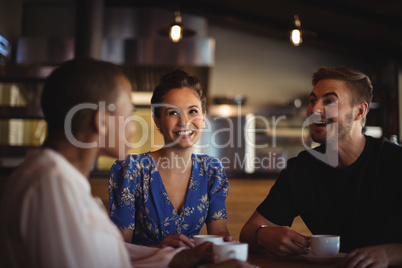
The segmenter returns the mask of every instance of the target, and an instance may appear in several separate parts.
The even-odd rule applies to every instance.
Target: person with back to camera
[[[47,124],[47,139],[41,148],[29,152],[23,162],[9,177],[1,204],[0,239],[0,267],[41,267],[83,267],[87,268],[112,267],[190,267],[213,261],[216,257],[211,251],[211,243],[205,243],[191,249],[166,247],[162,249],[141,246],[125,243],[121,234],[110,220],[100,199],[92,196],[88,178],[94,162],[98,155],[105,155],[118,158],[126,155],[128,148],[128,141],[135,131],[135,126],[132,117],[134,107],[130,100],[131,86],[118,66],[110,63],[88,59],[65,62],[47,78],[42,94],[41,105]],[[228,262],[215,265],[225,267],[233,265],[240,267],[249,267],[247,263],[232,260]]]
[[[218,159],[204,155],[193,154],[193,146],[199,139],[204,127],[206,110],[206,97],[199,80],[183,71],[177,70],[161,76],[160,84],[156,87],[151,100],[154,121],[164,139],[164,146],[159,150],[138,155],[129,155],[125,161],[116,161],[112,167],[109,186],[111,217],[112,221],[119,227],[126,241],[138,244],[162,247],[168,246],[177,247],[193,247],[192,237],[199,233],[205,221],[208,234],[223,235],[226,241],[232,241],[226,225],[227,215],[225,205],[225,200],[228,194],[228,181],[223,167]]]
[[[386,267],[390,265],[402,264],[402,181],[396,174],[400,173],[400,165],[402,161],[402,147],[393,144],[384,138],[375,138],[362,134],[372,97],[372,87],[370,79],[363,73],[354,69],[343,67],[328,68],[322,67],[313,74],[313,89],[311,93],[307,113],[311,138],[321,146],[301,152],[298,156],[289,160],[287,166],[280,174],[266,199],[261,203],[242,229],[239,240],[249,243],[252,250],[264,249],[273,254],[281,256],[305,253],[303,248],[309,248],[309,238],[286,227],[291,225],[295,217],[299,215],[313,234],[327,234],[340,235],[341,252],[348,253],[339,265],[343,267]]]

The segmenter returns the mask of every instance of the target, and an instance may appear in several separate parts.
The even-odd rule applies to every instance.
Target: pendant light
[[[159,30],[159,34],[163,36],[168,36],[172,41],[173,42],[177,43],[178,42],[183,38],[195,35],[195,31],[189,29],[182,26],[182,18],[180,12],[181,11],[175,11],[174,16],[174,21],[170,27],[163,29]]]
[[[302,37],[301,24],[299,16],[297,15],[298,14],[294,15],[294,29],[291,31],[290,38],[291,41],[294,46],[299,46],[303,41]]]
[[[177,42],[182,39],[182,29],[181,25],[182,19],[180,13],[180,11],[175,11],[174,22],[174,23],[171,28],[169,34],[170,39],[174,42]]]

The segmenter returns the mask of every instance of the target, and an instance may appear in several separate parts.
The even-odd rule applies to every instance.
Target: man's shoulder
[[[58,164],[58,157],[55,157],[50,151],[44,150],[34,149],[36,150],[30,150],[27,154],[23,161],[13,172],[10,176],[10,179],[15,180],[22,180],[29,176],[29,180],[37,180],[47,174],[54,172]]]
[[[49,149],[42,149],[38,150],[35,150],[28,152],[24,160],[10,176],[10,180],[17,183],[23,181],[31,185],[39,183],[45,183],[51,180],[52,184],[70,182],[75,183],[82,180],[86,181],[85,177],[65,158],[61,154]]]
[[[366,136],[368,151],[369,149],[371,155],[375,154],[375,153],[387,158],[390,157],[402,157],[402,147],[393,143],[392,143],[387,139],[383,137],[379,138],[375,138],[370,136]]]
[[[57,196],[61,192],[69,191],[72,189],[80,189],[80,191],[88,191],[89,187],[89,183],[83,175],[77,170],[62,156],[54,152],[50,152],[47,150],[39,150],[28,153],[24,160],[14,172],[9,176],[5,190],[7,199],[11,200],[15,200],[24,198],[26,200],[37,197],[37,193],[44,192],[52,192],[52,195],[46,195],[46,198],[51,198],[48,196]]]

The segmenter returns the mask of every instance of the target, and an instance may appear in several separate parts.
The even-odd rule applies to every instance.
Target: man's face
[[[309,123],[311,136],[314,141],[320,143],[332,143],[344,140],[350,133],[354,122],[355,112],[351,104],[351,94],[345,83],[343,81],[332,79],[325,79],[319,81],[313,89],[310,95],[309,104],[307,110],[307,115],[309,118]]]

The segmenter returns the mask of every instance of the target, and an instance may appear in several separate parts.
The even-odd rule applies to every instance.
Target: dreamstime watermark
[[[178,108],[172,105],[160,104],[152,106],[153,117],[156,109],[171,109],[173,113],[169,116],[177,117],[179,123],[175,127],[175,132],[171,131],[171,136],[175,134],[176,138],[165,144],[155,144],[155,133],[158,131],[153,123],[149,124],[143,117],[134,114],[128,117],[115,114],[116,106],[111,103],[106,107],[105,101],[98,104],[92,103],[84,103],[77,105],[70,110],[65,118],[64,127],[66,136],[70,143],[80,148],[108,147],[117,148],[120,160],[124,157],[128,149],[141,148],[151,140],[151,147],[172,147],[181,142],[185,142],[199,151],[206,151],[210,148],[221,150],[232,148],[247,148],[252,151],[263,148],[276,148],[278,140],[277,129],[280,122],[287,119],[286,115],[270,116],[271,122],[266,116],[250,114],[243,116],[240,104],[234,116],[211,116],[207,117],[202,114],[185,114]],[[104,135],[99,135],[99,140],[91,142],[78,141],[72,132],[72,120],[77,113],[85,109],[99,111],[98,124],[108,119],[109,125]],[[270,168],[285,167],[285,157],[273,163],[274,156],[255,157],[255,155],[246,153],[242,158],[237,154],[230,158],[222,158],[222,163],[243,168],[248,163],[255,168],[265,167]],[[316,115],[311,115],[304,122],[300,130],[301,143],[308,152],[318,159],[335,167],[338,163],[338,157],[328,158],[327,152],[321,153],[313,149],[305,143],[304,130],[315,122]],[[129,124],[136,124],[142,131],[139,141],[131,142],[129,137],[121,135]],[[331,148],[337,148],[338,123],[331,123]],[[258,144],[255,137],[259,133],[265,135],[269,134],[270,142]],[[337,108],[335,114],[332,108],[326,119],[337,116]],[[200,132],[208,138],[200,139]],[[256,128],[257,121],[259,122]]]

